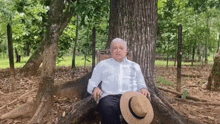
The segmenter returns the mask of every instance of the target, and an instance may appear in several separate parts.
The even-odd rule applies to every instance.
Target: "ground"
[[[199,124],[220,124],[220,92],[217,88],[217,90],[208,91],[205,89],[209,73],[210,73],[211,67],[210,65],[199,65],[195,66],[182,66],[182,74],[185,74],[182,77],[182,92],[187,90],[189,95],[194,96],[198,98],[208,100],[208,102],[202,102],[191,100],[179,98],[174,94],[162,91],[164,95],[174,108],[184,115],[195,121]],[[40,81],[40,70],[36,76],[24,77],[19,74],[18,68],[16,71],[16,84],[17,84],[15,92],[10,92],[9,77],[10,73],[9,69],[0,70],[0,116],[13,109],[20,106],[36,95],[38,84]],[[160,66],[155,66],[155,79],[156,85],[165,88],[175,91],[176,73],[176,68],[173,66],[168,67]],[[76,97],[63,97],[55,96],[55,101],[52,107],[51,111],[47,116],[45,122],[48,124],[52,123],[56,123],[59,116],[66,116],[68,106],[75,101],[80,100]],[[55,85],[60,85],[65,82],[75,80],[81,77],[87,73],[92,69],[90,68],[77,68],[75,71],[74,77],[71,76],[73,72],[70,67],[59,67],[57,70],[55,80]],[[6,119],[0,120],[0,124],[26,124],[31,117],[20,117],[13,119]],[[219,103],[215,105],[207,105],[204,103]],[[24,96],[21,95],[28,93]],[[8,104],[13,101],[14,103]],[[19,98],[21,96],[23,97]]]

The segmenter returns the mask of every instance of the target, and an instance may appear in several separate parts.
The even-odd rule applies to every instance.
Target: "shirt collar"
[[[127,57],[124,57],[123,62],[120,62],[123,63],[128,61]],[[118,61],[116,61],[113,57],[112,59],[113,61],[120,64]]]

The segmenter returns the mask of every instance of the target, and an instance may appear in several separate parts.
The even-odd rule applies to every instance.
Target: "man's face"
[[[121,62],[122,62],[124,58],[125,57],[126,57],[127,52],[127,48],[126,48],[124,43],[120,42],[115,42],[112,47],[111,54],[113,59],[114,58],[116,61]]]

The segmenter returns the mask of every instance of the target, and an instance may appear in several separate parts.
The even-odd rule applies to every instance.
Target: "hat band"
[[[133,97],[131,97],[129,101],[129,109],[133,116],[137,118],[138,119],[143,119],[145,117],[141,117],[135,114],[132,109],[131,106],[131,101]]]

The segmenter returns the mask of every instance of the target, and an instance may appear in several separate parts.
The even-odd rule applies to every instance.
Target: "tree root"
[[[214,102],[197,102],[184,99],[176,98],[175,99],[175,100],[187,103],[191,105],[198,105],[196,106],[205,105],[209,105],[216,106],[220,106],[220,103]]]
[[[61,124],[77,123],[78,123],[83,119],[87,119],[85,118],[89,112],[93,109],[97,107],[97,105],[92,96],[90,95],[89,97],[85,98],[84,99],[72,104],[71,110],[68,111],[70,112],[68,112],[66,117],[65,118],[61,117],[59,119],[58,123]]]
[[[180,97],[183,95],[182,93],[171,90],[165,88],[159,87],[158,88],[158,89],[168,92],[172,93]],[[198,97],[187,95],[189,96],[186,96],[187,99],[191,99],[197,101],[208,102],[208,100],[200,98],[196,98]]]
[[[49,108],[51,107],[51,102],[52,104],[51,100],[44,100],[44,98],[42,98],[41,102],[32,118],[31,119],[28,124],[41,124],[43,120],[43,118],[46,114],[47,113]]]
[[[3,114],[0,118],[1,119],[15,118],[20,117],[30,117],[32,116],[35,109],[34,108],[34,102],[32,101],[33,102],[28,102],[25,104],[24,104],[20,107],[18,107],[12,110],[7,113]]]
[[[22,95],[18,98],[7,104],[1,107],[0,110],[11,104],[13,104],[13,103],[27,95],[28,95],[32,92],[36,90],[37,89],[34,89]]]

